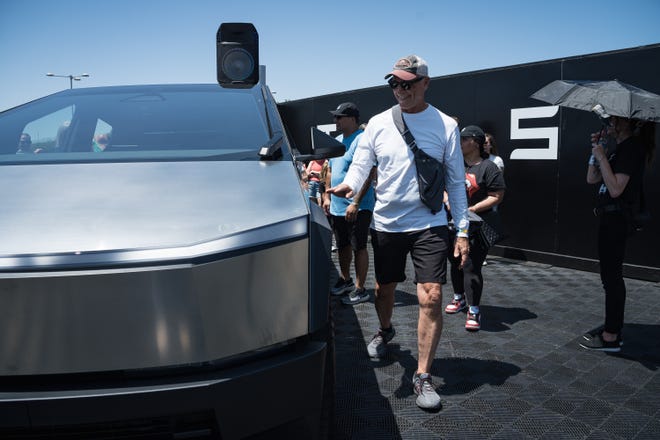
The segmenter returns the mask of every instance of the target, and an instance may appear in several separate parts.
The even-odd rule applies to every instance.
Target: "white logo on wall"
[[[336,131],[336,124],[323,124],[321,125],[316,125],[316,126],[319,130],[324,132],[329,135],[334,131]]]
[[[511,152],[510,159],[515,160],[557,160],[558,156],[558,143],[559,127],[553,127],[525,128],[519,128],[519,121],[525,119],[547,118],[555,116],[558,112],[559,106],[545,106],[538,107],[511,109],[511,139],[548,139],[548,148],[519,148],[515,149]]]

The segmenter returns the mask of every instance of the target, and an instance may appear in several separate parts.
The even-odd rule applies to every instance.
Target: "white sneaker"
[[[367,349],[368,353],[371,358],[381,358],[385,356],[387,352],[387,343],[392,340],[395,335],[395,331],[392,325],[391,330],[387,331],[380,329],[378,331],[369,344],[368,343]]]
[[[441,402],[440,397],[437,393],[432,382],[431,374],[425,373],[419,374],[415,373],[413,377],[413,389],[417,397],[416,402],[417,406],[423,409],[439,409],[441,406]]]

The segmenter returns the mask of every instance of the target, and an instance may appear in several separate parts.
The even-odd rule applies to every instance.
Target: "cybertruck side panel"
[[[201,264],[126,269],[31,273],[4,273],[0,278],[0,376],[93,372],[184,365],[224,358],[260,349],[304,335],[308,332],[308,259],[309,245],[307,237],[283,244]]]
[[[330,226],[323,210],[316,204],[310,202],[310,257],[309,262],[310,284],[310,333],[320,329],[327,324],[328,320],[329,303],[330,271],[333,266],[330,253],[332,236]]]

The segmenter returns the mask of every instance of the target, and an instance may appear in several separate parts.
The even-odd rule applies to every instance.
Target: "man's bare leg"
[[[341,277],[347,282],[350,278],[350,267],[352,260],[353,255],[352,246],[348,245],[338,249],[338,257]]]
[[[393,311],[395,296],[395,290],[398,283],[394,282],[392,283],[382,284],[376,283],[375,296],[375,306],[379,320],[380,326],[383,329],[390,328]]]
[[[355,267],[356,277],[355,284],[357,289],[360,289],[364,288],[369,265],[368,252],[366,248],[355,251],[354,259],[355,257]]]
[[[437,283],[417,283],[417,292],[420,309],[418,323],[418,354],[419,352],[417,373],[430,373],[432,362],[433,362],[442,331],[443,324],[442,307],[442,293],[441,284]]]

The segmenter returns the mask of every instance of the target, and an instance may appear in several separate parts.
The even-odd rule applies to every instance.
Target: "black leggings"
[[[626,295],[626,289],[623,277],[623,265],[627,236],[627,225],[626,220],[622,212],[614,212],[601,214],[598,235],[598,254],[600,262],[600,274],[605,294],[605,332],[619,334],[623,326]]]
[[[486,258],[488,251],[476,240],[470,240],[470,251],[466,262],[463,269],[459,269],[460,257],[456,258],[453,257],[453,247],[450,248],[449,257],[451,265],[451,279],[453,288],[455,293],[464,293],[466,297],[468,306],[476,306],[480,305],[483,287],[482,265]]]

